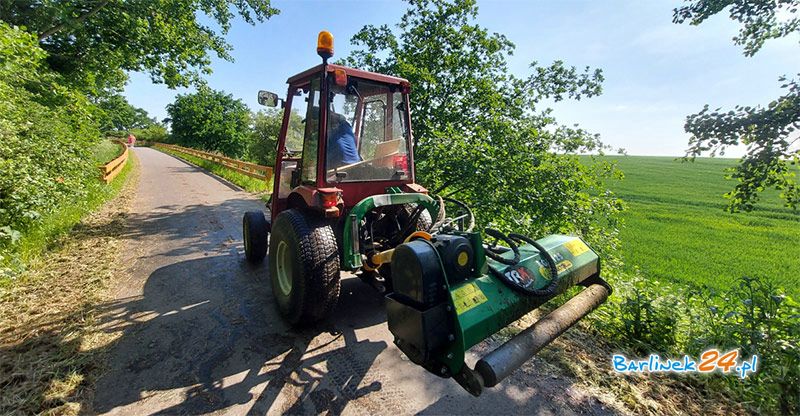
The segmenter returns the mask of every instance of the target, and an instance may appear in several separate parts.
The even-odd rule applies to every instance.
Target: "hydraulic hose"
[[[551,296],[555,294],[559,282],[557,265],[555,261],[548,251],[544,247],[534,240],[521,234],[511,233],[508,237],[515,241],[521,241],[529,244],[536,248],[539,251],[540,255],[545,261],[551,277],[550,283],[546,286],[540,289],[529,289],[513,285],[524,292],[534,296]]]
[[[436,198],[438,202],[439,207],[438,214],[436,219],[432,225],[429,230],[432,233],[436,231],[442,224],[444,222],[446,213],[444,201],[441,197],[437,196]]]
[[[443,200],[450,202],[458,206],[467,214],[469,218],[469,222],[467,227],[463,231],[467,232],[471,232],[474,228],[475,224],[475,218],[473,213],[471,209],[464,203],[455,199],[447,197],[442,197]]]
[[[494,260],[507,265],[514,265],[520,262],[520,255],[516,242],[523,242],[529,244],[538,250],[542,258],[545,262],[551,278],[547,286],[539,289],[532,289],[523,287],[518,284],[513,283],[499,270],[489,265],[489,269],[494,275],[513,289],[517,290],[527,295],[541,297],[549,297],[555,295],[559,282],[557,266],[555,260],[544,247],[534,240],[526,236],[520,234],[512,233],[507,236],[496,230],[487,228],[485,234],[508,243],[515,255],[514,259],[507,259],[492,251],[488,246],[486,250],[486,255]]]
[[[493,237],[506,243],[512,251],[514,255],[513,259],[508,259],[493,251],[492,247],[487,247],[485,252],[487,256],[496,261],[508,265],[514,265],[520,262],[520,253],[518,248],[514,241],[510,237],[505,235],[499,231],[491,228],[486,228],[485,233],[489,236]]]
[[[439,232],[444,227],[465,217],[469,219],[467,226],[461,231],[470,232],[475,228],[475,218],[471,209],[464,203],[453,198],[436,196],[439,206],[439,210],[436,221],[425,230],[419,230],[435,234]],[[409,235],[417,225],[419,217],[426,208],[421,205],[417,205],[410,213],[408,224],[398,233],[398,237],[394,238],[391,242],[393,246],[400,244],[405,236]],[[458,206],[465,214],[455,218],[446,218],[445,200],[446,201]]]

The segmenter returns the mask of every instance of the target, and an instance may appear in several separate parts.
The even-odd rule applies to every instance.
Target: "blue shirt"
[[[333,169],[342,166],[358,162],[362,160],[357,151],[355,137],[351,125],[342,117],[335,127],[331,126],[333,130],[329,129],[327,147],[327,162],[326,169]],[[331,117],[331,122],[335,123],[336,118]]]

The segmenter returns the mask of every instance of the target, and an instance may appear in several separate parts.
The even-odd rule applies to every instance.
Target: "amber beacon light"
[[[318,36],[317,48],[317,52],[319,56],[326,60],[334,55],[333,37],[331,33],[327,31],[321,31]]]

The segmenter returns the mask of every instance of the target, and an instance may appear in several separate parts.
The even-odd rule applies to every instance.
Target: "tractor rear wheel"
[[[269,251],[271,286],[279,311],[291,325],[299,325],[310,324],[326,317],[337,305],[340,289],[340,263],[337,244],[332,226],[322,219],[307,215],[297,209],[289,209],[278,215],[273,225]]]
[[[257,264],[263,261],[266,254],[268,241],[267,224],[264,214],[260,211],[249,211],[244,214],[243,221],[243,236],[246,259],[253,264]]]

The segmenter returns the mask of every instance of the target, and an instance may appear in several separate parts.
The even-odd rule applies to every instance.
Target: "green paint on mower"
[[[453,233],[435,235],[431,240],[417,239],[398,246],[395,250],[391,265],[394,292],[387,296],[388,324],[398,346],[413,362],[442,377],[453,377],[474,395],[479,395],[483,387],[493,386],[520,365],[508,366],[509,362],[522,363],[605,300],[611,289],[599,276],[600,268],[598,255],[579,238],[562,235],[551,235],[535,242],[549,254],[549,259],[530,243],[518,245],[519,256],[516,260],[512,249],[495,248],[494,258],[488,258],[480,233]],[[525,315],[577,285],[589,287],[564,305],[570,310],[559,308],[479,361],[474,371],[463,362],[466,351]],[[552,275],[553,267],[557,270],[557,275]]]

